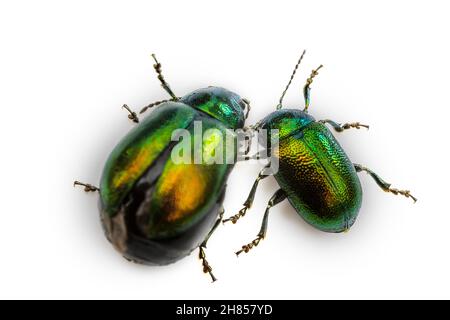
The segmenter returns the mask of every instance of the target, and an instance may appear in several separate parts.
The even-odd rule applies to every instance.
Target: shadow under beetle
[[[362,189],[357,173],[363,171],[369,174],[384,191],[403,196],[416,200],[408,190],[399,190],[394,188],[369,169],[361,165],[352,163],[344,151],[325,124],[329,124],[335,131],[340,132],[350,128],[369,127],[358,122],[353,123],[339,124],[331,120],[323,120],[317,121],[307,112],[310,104],[310,86],[322,65],[313,70],[303,89],[305,104],[303,111],[298,109],[282,109],[282,101],[294,77],[298,67],[305,53],[304,51],[295,67],[290,79],[280,98],[276,111],[270,114],[253,126],[254,130],[266,129],[268,133],[267,140],[262,143],[267,146],[272,140],[271,129],[278,130],[277,136],[279,144],[267,147],[271,158],[279,161],[279,167],[277,172],[268,172],[269,165],[263,169],[258,176],[242,209],[235,215],[223,221],[235,223],[241,218],[252,205],[259,181],[273,174],[280,188],[270,199],[263,217],[261,229],[256,238],[251,242],[243,246],[236,254],[246,253],[259,244],[266,235],[270,208],[287,199],[301,217],[308,223],[321,231],[337,233],[347,231],[356,220],[362,202]],[[249,158],[261,158],[259,154]]]
[[[138,116],[126,105],[122,106],[129,112],[128,118],[138,124],[114,148],[105,164],[99,188],[76,181],[74,185],[83,185],[86,192],[99,191],[100,195],[99,207],[103,227],[107,238],[126,259],[140,263],[152,265],[165,265],[178,261],[199,247],[199,257],[202,261],[203,271],[210,274],[212,281],[216,280],[206,259],[205,250],[208,239],[222,221],[223,213],[223,203],[227,179],[234,165],[224,161],[220,164],[205,164],[204,159],[199,163],[175,163],[171,157],[171,152],[178,142],[172,140],[172,132],[177,129],[186,129],[194,137],[194,121],[201,121],[202,137],[205,131],[212,128],[220,131],[219,139],[223,139],[230,130],[242,128],[250,108],[249,102],[235,93],[219,87],[210,87],[197,90],[183,97],[177,97],[173,92],[163,77],[160,64],[153,54],[155,62],[154,67],[163,88],[170,95],[171,99],[155,102],[143,108],[141,113],[152,107],[158,107],[140,123]],[[232,133],[232,149],[237,150],[237,134]],[[208,150],[210,141],[203,139],[199,147]],[[191,146],[194,154],[195,144],[193,140]],[[228,145],[230,141],[216,141]]]

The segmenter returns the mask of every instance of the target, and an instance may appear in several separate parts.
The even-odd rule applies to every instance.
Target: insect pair
[[[409,191],[395,189],[371,170],[361,165],[352,163],[326,125],[330,125],[337,133],[352,128],[369,127],[358,122],[341,124],[328,119],[316,121],[308,112],[310,101],[310,87],[321,66],[313,70],[303,89],[305,104],[303,109],[284,109],[282,102],[305,53],[303,52],[280,99],[275,112],[271,113],[251,128],[255,131],[264,129],[268,131],[267,141],[278,141],[276,145],[268,144],[269,161],[278,161],[278,170],[274,173],[269,171],[270,162],[259,174],[242,209],[235,215],[223,221],[224,210],[222,204],[224,199],[227,179],[235,163],[222,163],[208,164],[204,162],[178,163],[170,155],[180,142],[173,141],[173,131],[183,129],[194,136],[195,123],[201,123],[201,135],[211,128],[224,134],[233,129],[248,129],[244,124],[250,110],[250,103],[235,93],[219,87],[210,87],[197,90],[182,97],[177,97],[163,77],[161,66],[154,54],[154,67],[163,88],[170,95],[170,99],[155,102],[143,108],[141,114],[154,107],[153,112],[141,121],[127,105],[122,106],[129,112],[128,118],[137,124],[114,148],[105,165],[99,187],[75,181],[74,185],[83,185],[86,192],[100,192],[100,214],[106,237],[125,258],[132,261],[152,265],[166,265],[177,261],[198,248],[204,272],[210,274],[212,280],[216,281],[206,257],[205,251],[208,240],[222,221],[235,223],[244,216],[253,203],[258,185],[261,180],[273,174],[280,187],[269,200],[262,221],[261,229],[254,240],[243,246],[237,253],[247,252],[259,244],[266,235],[270,208],[287,199],[301,217],[313,227],[326,232],[344,232],[352,226],[358,214],[362,199],[362,189],[357,173],[363,171],[369,174],[384,191],[405,196],[416,201]],[[196,149],[211,150],[211,144],[224,143],[236,148],[238,140],[235,134],[230,141],[221,141],[225,135],[218,135],[213,139],[205,139],[199,144],[187,141],[194,154]]]

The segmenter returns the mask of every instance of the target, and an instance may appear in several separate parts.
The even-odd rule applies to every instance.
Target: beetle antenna
[[[166,92],[171,96],[173,100],[177,101],[178,99],[178,97],[174,94],[169,85],[165,80],[163,75],[162,74],[161,64],[157,59],[155,54],[152,54],[152,58],[154,59],[155,63],[153,66],[158,75],[158,78],[161,83],[161,85]]]
[[[277,106],[277,110],[282,108],[282,102],[287,91],[291,84],[293,80],[297,70],[306,52],[306,50],[304,50],[299,59],[295,67],[288,83],[281,96],[279,100],[279,104]]]

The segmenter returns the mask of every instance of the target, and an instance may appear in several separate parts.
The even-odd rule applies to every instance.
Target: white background
[[[248,298],[450,298],[450,245],[448,197],[449,79],[450,59],[448,5],[446,1],[379,1],[370,3],[359,1],[163,1],[3,1],[0,5],[0,55],[1,147],[0,298],[128,298],[165,299]],[[325,234],[305,224],[286,201],[273,209],[267,239],[249,254],[236,258],[233,252],[256,235],[267,201],[278,186],[269,178],[262,182],[253,208],[239,224],[220,228],[209,244],[208,255],[219,281],[212,285],[194,255],[167,267],[147,267],[128,263],[117,254],[103,236],[97,213],[97,196],[72,187],[74,179],[98,184],[104,161],[115,144],[132,127],[120,105],[127,103],[136,110],[150,102],[168,97],[158,83],[152,68],[151,52],[158,54],[166,78],[178,96],[208,85],[224,86],[251,100],[253,109],[248,123],[254,123],[273,110],[300,53],[305,47],[308,51],[295,81],[285,100],[285,106],[303,107],[301,88],[310,71],[321,63],[325,66],[313,84],[311,114],[318,118],[331,118],[338,122],[357,121],[370,124],[370,130],[352,130],[336,135],[352,160],[370,167],[395,186],[410,189],[420,200],[414,205],[410,199],[383,193],[367,175],[361,175],[364,195],[360,216],[350,232],[343,234]],[[225,204],[227,215],[236,214],[261,167],[254,164],[238,164],[230,178]]]

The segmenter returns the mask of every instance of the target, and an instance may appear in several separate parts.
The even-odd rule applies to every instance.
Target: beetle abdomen
[[[311,225],[323,231],[330,232],[341,232],[347,230],[355,220],[361,205],[362,193],[360,183],[353,165],[330,131],[321,123],[313,122],[294,134],[281,140],[279,146],[278,154],[279,162],[279,170],[275,177],[281,187],[288,195],[289,200],[299,214]]]

